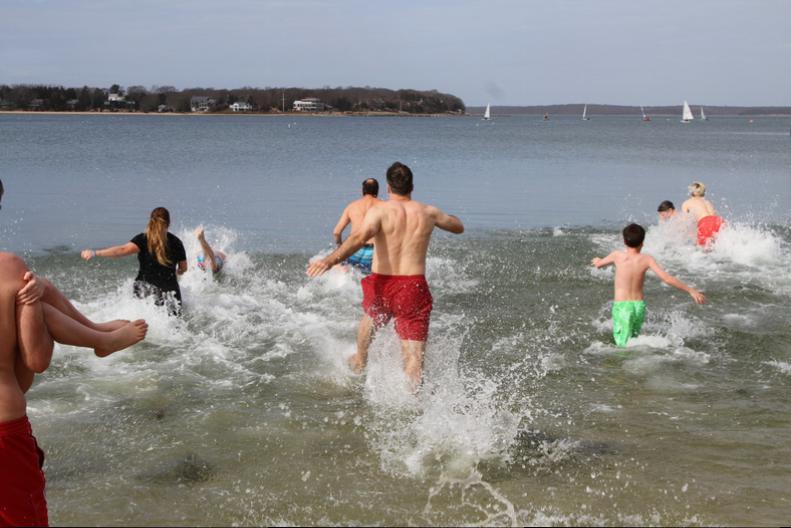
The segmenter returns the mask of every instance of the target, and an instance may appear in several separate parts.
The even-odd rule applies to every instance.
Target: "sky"
[[[388,0],[0,0],[0,84],[48,83],[68,86],[153,85],[223,88],[281,86],[315,87],[356,86],[433,89],[460,96],[468,106],[590,103],[658,106],[689,101],[694,104],[748,106],[791,106],[791,0]]]

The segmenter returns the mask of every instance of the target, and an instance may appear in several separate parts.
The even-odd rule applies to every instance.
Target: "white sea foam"
[[[771,366],[776,369],[783,374],[791,375],[791,362],[776,361],[778,360],[765,361],[764,364]]]

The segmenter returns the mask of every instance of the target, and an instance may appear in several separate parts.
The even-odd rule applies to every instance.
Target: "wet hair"
[[[393,193],[402,196],[409,195],[413,190],[413,176],[409,167],[399,162],[395,162],[387,169],[387,181]]]
[[[658,209],[657,207],[657,212],[665,212],[671,210],[675,210],[675,206],[674,205],[671,201],[667,200],[665,200],[659,204]]]
[[[379,185],[378,181],[374,178],[369,178],[364,180],[362,184],[362,195],[371,195],[377,198],[379,190]]]
[[[705,196],[706,188],[704,184],[700,182],[693,182],[688,188],[691,196],[696,197],[701,197]]]
[[[637,224],[633,223],[625,227],[622,232],[625,245],[632,248],[640,247],[643,244],[645,236],[645,231],[643,227]]]
[[[151,213],[149,221],[145,232],[147,239],[147,247],[150,254],[152,254],[160,265],[168,267],[172,264],[167,252],[167,235],[170,222],[170,218],[169,211],[163,207],[157,207]]]

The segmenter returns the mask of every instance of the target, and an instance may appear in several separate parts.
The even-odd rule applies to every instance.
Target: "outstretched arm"
[[[649,257],[648,263],[649,267],[663,282],[680,290],[687,292],[697,304],[705,304],[705,298],[704,294],[693,288],[688,286],[681,281],[672,276],[660,267],[653,257]]]
[[[436,226],[441,229],[456,234],[461,234],[464,232],[464,228],[463,224],[459,218],[453,215],[448,214],[438,208],[434,208],[433,214],[434,216]]]
[[[615,259],[616,252],[611,252],[607,257],[601,258],[596,257],[591,260],[591,264],[597,268],[601,268],[610,265],[614,263]]]
[[[344,230],[351,220],[348,211],[348,207],[344,209],[344,210],[340,218],[333,231],[334,240],[337,246],[341,245],[343,241],[342,234]]]
[[[137,245],[132,242],[128,242],[125,244],[96,250],[90,249],[86,249],[81,252],[81,257],[86,261],[96,257],[104,257],[115,258],[139,253],[139,249]]]
[[[345,242],[326,258],[312,262],[308,267],[307,274],[312,277],[321,275],[337,264],[341,262],[350,256],[364,245],[369,240],[375,236],[381,228],[381,212],[378,207],[374,207],[367,212],[360,229],[348,237]]]

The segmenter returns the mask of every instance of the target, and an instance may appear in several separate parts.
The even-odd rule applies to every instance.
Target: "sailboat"
[[[484,114],[482,119],[485,120],[490,120],[491,118],[490,106],[488,103]]]
[[[646,122],[650,122],[651,120],[651,119],[645,112],[643,106],[640,106],[642,117],[642,121]]]
[[[591,119],[587,117],[587,104],[585,104],[584,107],[582,116],[582,120],[585,121],[589,120]]]
[[[681,123],[688,123],[695,119],[688,104],[686,100],[684,101],[682,117]]]
[[[707,118],[705,114],[702,105],[700,108],[700,119],[704,121],[708,119]]]

